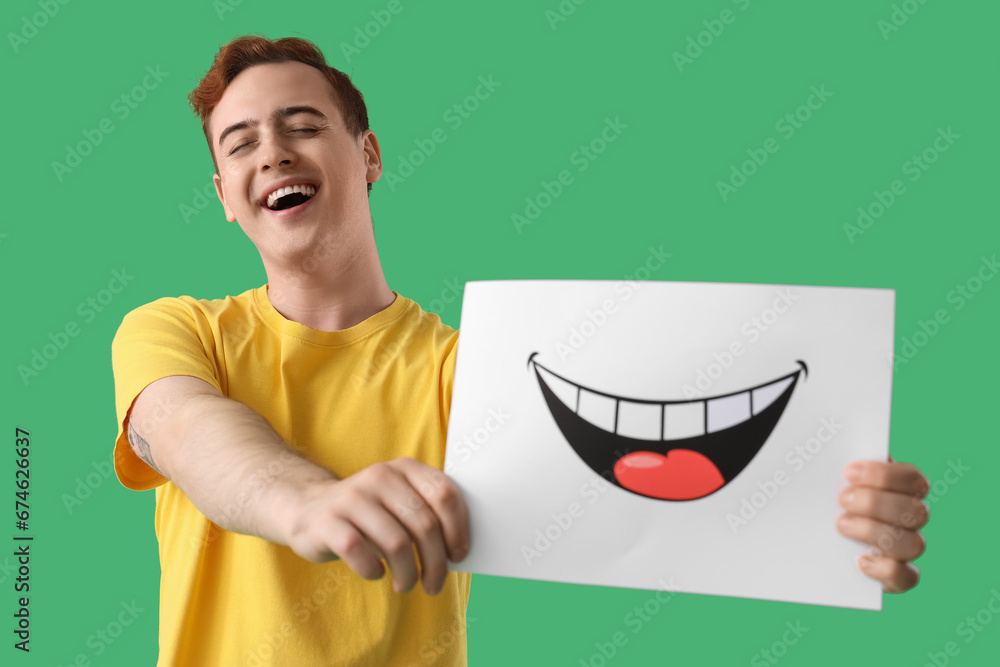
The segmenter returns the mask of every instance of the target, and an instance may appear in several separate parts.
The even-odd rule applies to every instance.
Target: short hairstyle
[[[231,81],[244,70],[255,65],[295,61],[309,65],[320,71],[329,82],[334,92],[334,99],[344,119],[347,128],[356,138],[369,128],[367,109],[362,94],[353,84],[348,75],[327,64],[325,57],[317,46],[308,40],[290,37],[272,40],[258,33],[235,38],[220,48],[210,69],[188,97],[191,106],[202,122],[202,128],[209,146],[215,168],[218,174],[218,167],[208,128],[211,115]],[[369,182],[368,193],[373,188]]]

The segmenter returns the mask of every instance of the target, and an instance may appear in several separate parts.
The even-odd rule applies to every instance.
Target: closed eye
[[[318,131],[314,128],[298,128],[290,131],[295,132],[307,132],[314,133]],[[237,151],[253,142],[245,142],[247,143],[240,144],[236,146],[231,150],[230,155],[234,155]]]

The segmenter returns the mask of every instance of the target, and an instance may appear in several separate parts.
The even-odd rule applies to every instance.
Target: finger
[[[449,559],[456,563],[467,555],[470,544],[470,532],[467,506],[457,485],[441,471],[409,458],[402,458],[394,461],[405,474],[411,485],[431,508],[439,521]]]
[[[377,545],[368,540],[368,541],[371,546],[373,551],[378,559],[381,560],[385,559],[385,556],[378,547]]]
[[[912,530],[917,530],[923,527],[929,519],[929,508],[923,499],[913,496],[860,486],[849,486],[842,491],[839,498],[841,506],[849,513],[867,517],[886,523],[897,525]]]
[[[899,560],[909,561],[920,557],[926,549],[926,542],[919,532],[884,523],[867,517],[850,514],[842,514],[837,521],[837,530],[844,536],[870,545],[877,548],[883,555],[890,556]]]
[[[374,550],[373,546],[358,528],[346,520],[334,518],[326,525],[324,533],[321,537],[322,545],[313,550],[324,555],[318,562],[340,559],[352,570],[365,579],[374,580],[381,578],[385,572],[384,568]]]
[[[920,576],[919,570],[915,565],[884,556],[872,555],[864,555],[857,559],[858,568],[867,576],[882,582],[884,591],[890,593],[900,593],[910,590],[918,584]]]
[[[851,483],[856,485],[883,489],[922,498],[928,494],[930,487],[929,482],[915,465],[908,463],[893,462],[891,463],[867,460],[852,461],[846,471],[846,476]]]
[[[418,492],[407,485],[404,498],[384,499],[388,504],[386,508],[396,519],[402,523],[417,546],[420,564],[420,575],[423,588],[429,594],[434,595],[440,592],[448,572],[447,558],[444,539],[441,526],[434,511],[423,499]]]
[[[417,568],[410,535],[394,516],[380,504],[361,504],[353,510],[350,517],[353,524],[385,557],[392,575],[394,591],[402,593],[411,591],[417,580]]]

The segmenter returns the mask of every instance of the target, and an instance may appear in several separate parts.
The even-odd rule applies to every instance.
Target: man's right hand
[[[379,558],[386,557],[392,574],[396,592],[409,592],[417,582],[418,574],[412,544],[416,545],[421,567],[420,578],[425,592],[434,596],[442,589],[448,570],[447,561],[459,562],[467,555],[470,541],[468,510],[458,486],[441,471],[408,457],[376,463],[342,480],[326,480],[310,483],[303,491],[293,512],[286,543],[300,556],[314,562],[324,562],[341,558],[354,572],[367,579],[379,579],[386,573]]]

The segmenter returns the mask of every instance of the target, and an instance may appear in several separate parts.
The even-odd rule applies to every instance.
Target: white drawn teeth
[[[662,417],[662,404],[638,403],[630,401],[620,400],[617,427],[617,433],[628,437],[651,440],[660,440]]]
[[[607,431],[636,439],[655,440],[673,440],[700,436],[711,433],[729,428],[748,420],[770,406],[793,383],[795,375],[789,376],[757,388],[731,395],[711,399],[673,403],[643,403],[605,396],[585,389],[560,378],[536,364],[546,384],[563,403],[585,420]]]
[[[536,365],[536,367],[543,377],[547,385],[564,404],[569,407],[575,412],[577,412],[578,388],[570,383],[555,376],[544,368]]]
[[[715,432],[745,421],[750,418],[750,392],[746,391],[738,394],[723,397],[707,401],[708,414],[707,419],[707,429],[709,433]]]
[[[665,411],[665,427],[664,440],[685,438],[704,435],[704,417],[705,401],[694,401],[685,403],[667,404]]]
[[[753,390],[753,414],[756,415],[772,404],[785,390],[793,381],[793,377],[788,377]]]
[[[616,408],[616,400],[581,388],[580,393],[580,403],[577,413],[587,421],[608,431],[615,432]]]

